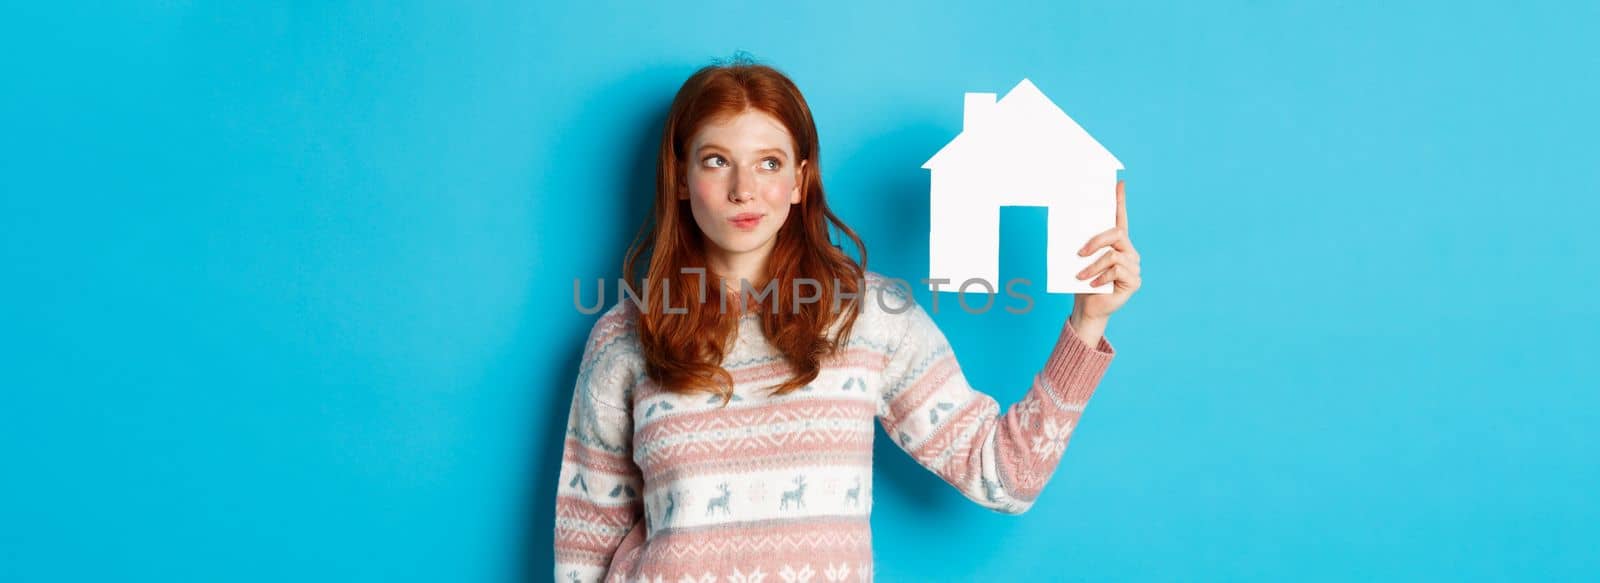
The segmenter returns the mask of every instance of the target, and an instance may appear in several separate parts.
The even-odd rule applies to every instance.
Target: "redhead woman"
[[[1078,420],[1115,353],[1104,334],[1109,317],[1139,288],[1139,256],[1128,239],[1122,184],[1117,185],[1117,227],[1087,240],[1080,255],[1110,248],[1078,277],[1113,285],[1111,294],[1078,294],[1049,356],[1033,374],[1028,392],[1007,407],[969,385],[944,334],[901,284],[865,268],[866,253],[857,235],[828,208],[818,163],[818,137],[809,108],[791,79],[763,64],[739,63],[705,67],[686,80],[670,107],[660,143],[654,210],[624,261],[624,275],[638,282],[646,301],[617,301],[592,327],[581,362],[569,416],[556,503],[554,573],[558,581],[866,581],[874,576],[871,530],[874,424],[880,424],[898,447],[977,505],[1016,515],[1030,509],[1055,470]],[[830,238],[830,226],[861,250],[858,264]]]

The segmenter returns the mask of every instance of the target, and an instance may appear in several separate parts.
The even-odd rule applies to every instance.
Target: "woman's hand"
[[[1098,286],[1108,282],[1113,283],[1113,292],[1104,294],[1075,293],[1073,312],[1070,318],[1075,328],[1094,345],[1097,341],[1110,315],[1122,306],[1140,286],[1140,257],[1129,239],[1125,199],[1124,182],[1119,180],[1116,185],[1116,226],[1091,238],[1079,251],[1079,256],[1089,256],[1102,247],[1110,246],[1110,250],[1076,275],[1081,281],[1092,278],[1091,285]]]

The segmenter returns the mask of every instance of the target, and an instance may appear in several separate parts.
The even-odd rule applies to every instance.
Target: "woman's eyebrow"
[[[711,143],[707,143],[698,148],[697,153],[702,153],[708,150],[720,150],[727,151],[728,149],[717,144]],[[788,156],[786,152],[780,148],[764,148],[756,151],[756,154],[776,153],[782,157],[787,158]]]

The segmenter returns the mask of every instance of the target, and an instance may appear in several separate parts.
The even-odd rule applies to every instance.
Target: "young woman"
[[[1080,254],[1112,248],[1078,276],[1115,284],[1113,294],[1078,294],[1052,352],[1023,398],[1001,413],[997,400],[969,386],[944,335],[905,289],[866,269],[860,239],[828,209],[818,166],[818,136],[807,104],[791,80],[766,65],[738,63],[706,67],[687,79],[672,103],[661,140],[654,212],[628,254],[623,271],[646,300],[617,302],[592,327],[574,391],[556,500],[555,575],[560,581],[870,581],[874,568],[870,531],[874,422],[880,423],[896,445],[974,502],[999,512],[1020,514],[1031,506],[1059,463],[1076,421],[1115,353],[1103,334],[1108,318],[1139,286],[1139,257],[1127,237],[1122,187],[1119,182],[1117,227],[1088,240]],[[830,224],[862,250],[857,264],[829,239]]]

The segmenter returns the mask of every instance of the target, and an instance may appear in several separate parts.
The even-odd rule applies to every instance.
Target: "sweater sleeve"
[[[968,385],[949,342],[922,307],[913,303],[899,318],[905,325],[890,353],[884,371],[879,420],[896,445],[979,505],[1005,514],[1019,514],[1030,508],[1058,465],[1076,423],[1115,353],[1108,340],[1103,338],[1092,348],[1065,324],[1044,366],[1033,376],[1030,390],[1002,414],[995,398]]]
[[[557,488],[554,539],[556,581],[599,581],[605,578],[613,557],[630,532],[640,524],[643,512],[641,471],[632,459],[632,415],[626,405],[639,368],[636,351],[630,349],[631,333],[609,314],[596,323],[586,344],[569,412]]]

